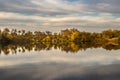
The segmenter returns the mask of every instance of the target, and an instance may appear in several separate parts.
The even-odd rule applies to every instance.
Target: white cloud
[[[7,26],[7,24],[17,23],[21,23],[21,25],[26,23],[26,24],[30,25],[35,23],[39,24],[52,26],[57,24],[58,22],[61,26],[61,24],[66,23],[76,22],[78,22],[74,24],[78,24],[86,26],[96,26],[96,27],[104,25],[111,26],[120,26],[119,23],[120,22],[119,19],[120,11],[118,3],[120,3],[120,1],[116,0],[112,1],[113,0],[106,1],[108,0],[102,0],[104,1],[98,0],[99,1],[93,0],[86,0],[86,2],[83,1],[85,0],[80,1],[80,0],[75,1],[63,0],[23,0],[25,1],[19,0],[0,0],[0,26]]]

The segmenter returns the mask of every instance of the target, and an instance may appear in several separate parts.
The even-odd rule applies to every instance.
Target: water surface
[[[34,49],[31,51],[25,50],[25,52],[18,52],[15,54],[14,55],[11,51],[8,55],[5,55],[2,51],[0,58],[0,79],[3,80],[118,80],[120,79],[119,74],[120,76],[120,50],[106,50],[102,48],[89,48],[85,50],[80,50],[77,52],[68,52],[62,51],[59,49],[50,48],[52,49],[50,50],[46,50],[34,51]]]

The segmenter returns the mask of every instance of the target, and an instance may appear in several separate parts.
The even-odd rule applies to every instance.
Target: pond
[[[14,52],[12,49],[7,49],[9,50],[9,54],[5,54],[5,52],[1,51],[0,60],[0,79],[3,80],[120,80],[120,50],[118,49],[108,50],[101,47],[97,48],[95,48],[79,49],[78,51],[74,51],[68,50],[72,48],[70,48],[66,51],[60,48],[51,47],[49,50],[48,48],[40,49],[36,50],[35,46],[30,49],[24,48],[24,50],[23,51],[22,47],[17,47]]]

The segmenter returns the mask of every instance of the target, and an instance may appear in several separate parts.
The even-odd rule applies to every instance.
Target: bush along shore
[[[97,44],[104,44],[102,43],[112,44],[116,45],[120,43],[120,31],[118,30],[108,30],[104,31],[101,33],[95,33],[85,32],[81,32],[76,29],[71,29],[61,30],[61,32],[59,33],[53,33],[49,31],[44,32],[38,31],[33,32],[29,31],[26,32],[25,30],[19,30],[17,31],[16,29],[12,29],[11,31],[7,28],[5,28],[2,32],[0,29],[0,43],[3,44],[18,43],[18,44],[27,43],[44,43],[49,42],[53,44],[62,43],[74,42],[77,43],[85,43],[87,42]]]
[[[36,49],[34,50],[48,50],[52,48],[53,46],[56,50],[58,48],[62,50],[62,51],[71,52],[76,52],[80,50],[86,50],[88,48],[99,48],[101,47],[108,50],[113,50],[120,49],[120,31],[118,30],[107,30],[100,33],[99,33],[81,32],[76,29],[71,29],[61,30],[61,32],[57,33],[53,33],[49,31],[44,32],[38,31],[33,32],[29,31],[26,32],[25,30],[18,30],[14,29],[10,30],[7,28],[3,29],[5,30],[0,30],[0,52],[2,51],[6,54],[8,54],[10,49],[14,52],[16,52],[17,48],[21,46],[23,53],[26,49],[30,51],[31,50],[34,48]]]

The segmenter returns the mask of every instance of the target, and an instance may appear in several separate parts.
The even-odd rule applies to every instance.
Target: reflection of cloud
[[[35,51],[33,55],[31,54],[31,56],[25,55],[28,53],[24,54],[21,53],[21,56],[18,55],[14,56],[16,55],[10,56],[9,55],[6,57],[2,57],[1,55],[0,62],[0,66],[1,68],[6,67],[11,67],[19,65],[30,64],[52,64],[50,63],[58,64],[62,63],[67,64],[74,64],[89,65],[106,65],[118,63],[120,61],[120,57],[119,50],[117,51],[113,51],[109,52],[99,49],[95,50],[97,49],[89,50],[89,49],[84,52],[81,51],[76,54],[78,55],[72,54],[67,54],[64,52],[61,53],[61,52],[57,50],[51,51],[44,51],[38,54],[34,54],[36,53]],[[56,54],[59,53],[61,54]],[[111,54],[106,54],[109,53]],[[34,52],[30,52],[32,53]]]
[[[29,66],[31,65],[27,66],[20,66],[16,68],[1,69],[0,72],[0,79],[5,80],[9,80],[7,79],[13,80],[18,79],[23,80],[27,80],[25,79],[30,80],[81,80],[79,79],[86,80],[119,80],[120,78],[119,73],[120,75],[120,71],[119,69],[120,65],[116,64],[116,65],[98,66],[89,66],[77,65],[73,65],[59,64],[55,65],[57,64],[52,65],[54,64],[49,65],[51,64],[42,64],[44,65]]]

